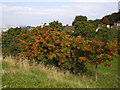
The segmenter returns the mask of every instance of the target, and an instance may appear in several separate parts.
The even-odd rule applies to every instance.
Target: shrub
[[[6,55],[10,56],[8,55],[17,56],[18,51],[19,53],[18,49],[19,45],[18,44],[18,39],[17,41],[18,36],[22,30],[21,28],[11,28],[3,34],[2,35],[2,53],[4,58]]]
[[[85,38],[78,36],[76,37],[68,35],[63,31],[60,32],[56,30],[53,31],[53,29],[44,27],[43,28],[39,27],[37,27],[30,31],[28,30],[27,29],[24,33],[20,33],[18,40],[20,41],[20,46],[19,48],[21,52],[19,54],[20,57],[25,57],[29,58],[32,63],[34,59],[35,61],[39,62],[37,63],[42,62],[46,64],[53,64],[63,69],[69,70],[73,72],[74,73],[81,73],[85,72],[87,68],[86,67],[87,63],[89,63],[92,65],[96,65],[96,71],[97,69],[97,65],[103,63],[105,63],[105,66],[111,66],[111,61],[112,61],[114,56],[117,56],[118,52],[117,46],[117,42],[109,42],[105,43],[99,40],[100,41],[92,40],[85,40]]]
[[[25,32],[20,34],[21,39],[17,39],[21,42],[21,45],[20,49],[21,51],[19,55],[21,57],[28,57],[33,63],[33,59],[37,61],[38,63],[41,62],[42,62],[46,64],[53,64],[60,67],[60,68],[70,70],[74,73],[82,72],[86,70],[85,66],[83,62],[80,62],[79,57],[77,57],[75,52],[76,52],[75,48],[79,47],[80,50],[80,45],[84,46],[83,45],[84,43],[84,39],[81,39],[81,37],[76,37],[78,38],[72,37],[69,36],[71,35],[67,35],[64,31],[60,32],[56,30],[53,31],[52,28],[49,28],[49,29],[45,27],[41,28],[42,27],[37,27],[30,31],[28,30]],[[83,57],[81,57],[81,59],[86,59]],[[79,44],[80,43],[82,44]]]

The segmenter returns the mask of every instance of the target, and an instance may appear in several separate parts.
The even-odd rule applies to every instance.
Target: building
[[[113,24],[112,28],[118,28],[116,29],[120,28],[120,19],[118,22],[114,22],[114,26]]]
[[[117,23],[117,26],[120,27],[120,19]]]
[[[0,30],[1,32],[5,32],[9,29],[8,28],[1,26],[0,25]]]
[[[33,28],[30,26],[24,26],[20,27],[23,29],[27,29],[31,30]]]
[[[19,28],[31,30],[33,28],[31,26],[21,25],[16,26]]]
[[[66,25],[65,28],[65,30],[70,30],[68,31],[74,32],[74,26],[70,26]]]
[[[110,25],[107,25],[107,28],[110,28]]]
[[[120,19],[117,23],[117,29],[120,29]]]

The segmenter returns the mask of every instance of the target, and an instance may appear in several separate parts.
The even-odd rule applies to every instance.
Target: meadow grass
[[[96,66],[87,65],[88,71],[82,76],[78,75],[74,75],[70,73],[67,71],[66,71],[65,75],[63,71],[58,71],[56,67],[52,66],[44,66],[41,62],[40,64],[36,64],[35,62],[31,65],[30,66],[27,59],[23,61],[21,60],[19,60],[19,62],[11,57],[8,57],[3,60],[2,61],[2,87],[5,88],[118,88],[118,61],[115,57],[115,61],[113,61],[112,67],[104,67],[104,65],[99,65],[98,68],[98,82],[95,82],[94,77],[94,72],[95,74],[94,67]]]

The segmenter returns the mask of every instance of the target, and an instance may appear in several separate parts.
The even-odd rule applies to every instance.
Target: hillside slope
[[[62,71],[57,71],[57,68],[50,66],[45,67],[43,64],[40,64],[38,65],[34,63],[34,64],[30,66],[26,59],[23,63],[22,61],[18,62],[15,60],[9,57],[8,57],[4,59],[2,63],[2,82],[3,88],[117,88],[118,86],[118,63],[116,58],[114,62],[113,60],[113,66],[109,68],[107,68],[102,65],[98,67],[98,82],[96,83],[94,79],[94,67],[90,67],[92,66],[88,65],[89,72],[86,72],[85,76],[84,74],[83,76],[70,74],[68,71],[64,74],[64,72]]]

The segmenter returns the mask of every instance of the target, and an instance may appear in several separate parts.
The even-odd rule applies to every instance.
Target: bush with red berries
[[[65,31],[60,31],[54,30],[51,28],[44,26],[46,27],[42,27],[41,26],[37,27],[34,27],[33,30],[26,30],[26,32],[22,33],[20,33],[18,40],[20,41],[19,45],[20,45],[19,49],[20,49],[19,57],[24,57],[28,58],[32,63],[34,59],[37,63],[42,62],[46,64],[53,64],[63,69],[69,70],[73,72],[74,73],[78,73],[86,71],[86,67],[87,63],[90,63],[92,65],[96,65],[103,63],[105,63],[105,66],[111,66],[111,62],[113,59],[114,61],[113,56],[117,56],[117,43],[118,42],[114,43],[112,41],[108,43],[104,43],[100,41],[92,40],[86,40],[80,36],[74,37],[75,36],[71,36],[65,33]]]

